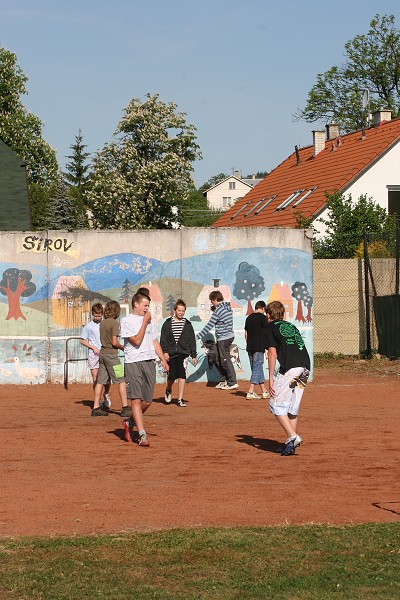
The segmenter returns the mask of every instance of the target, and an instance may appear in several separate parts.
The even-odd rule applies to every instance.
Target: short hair
[[[266,307],[266,303],[262,300],[258,301],[257,301],[255,305],[255,310],[257,310],[261,308],[265,309]]]
[[[136,293],[139,294],[145,295],[149,297],[150,299],[150,293],[148,288],[146,287],[140,287],[137,291]]]
[[[95,314],[103,314],[103,307],[101,303],[95,303],[92,307],[91,311],[93,316],[94,313]]]
[[[174,305],[174,310],[176,310],[178,306],[183,306],[186,310],[186,304],[183,299],[178,299]]]
[[[108,302],[107,302],[104,309],[104,316],[107,320],[107,318],[112,318],[116,319],[119,317],[120,313],[120,306],[118,302],[113,300]]]
[[[222,302],[224,299],[222,293],[218,290],[213,290],[209,295],[209,300],[211,301],[215,301]]]
[[[266,307],[266,311],[270,316],[271,320],[283,320],[285,313],[285,308],[283,304],[279,301],[274,301],[269,303]]]
[[[149,302],[150,304],[151,300],[151,299],[149,295],[145,293],[143,293],[139,291],[141,289],[146,289],[144,288],[138,288],[140,289],[133,295],[132,300],[132,308],[133,308],[135,304],[139,304],[142,300],[142,299],[146,298]]]

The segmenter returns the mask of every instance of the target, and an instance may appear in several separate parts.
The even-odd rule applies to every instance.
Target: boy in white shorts
[[[168,372],[169,367],[164,357],[162,349],[157,339],[157,325],[152,319],[149,309],[150,297],[144,293],[137,292],[132,299],[132,313],[121,320],[121,336],[124,340],[125,381],[127,388],[127,397],[131,400],[133,417],[139,433],[138,445],[144,447],[150,446],[143,423],[143,413],[151,406],[156,378],[156,370],[155,361],[158,356],[165,371]],[[126,441],[132,441],[129,429],[129,419],[124,421],[125,435]]]
[[[284,320],[285,309],[282,303],[278,301],[273,301],[267,305],[266,310],[267,318],[269,323],[266,329],[266,343],[268,350],[270,409],[277,419],[287,436],[284,446],[280,450],[282,456],[295,455],[295,448],[301,444],[303,440],[297,433],[298,415],[303,392],[308,380],[310,368],[310,358],[301,334],[293,324]],[[277,359],[280,365],[278,373],[274,379],[275,368]]]
[[[88,365],[91,372],[94,390],[96,385],[99,367],[99,355],[101,347],[100,332],[100,323],[103,318],[103,307],[101,303],[97,303],[92,306],[92,320],[83,327],[80,338],[80,341],[82,345],[88,348]],[[110,383],[109,383],[104,386],[104,400],[100,407],[101,408],[109,409],[111,405],[111,400],[109,395]]]

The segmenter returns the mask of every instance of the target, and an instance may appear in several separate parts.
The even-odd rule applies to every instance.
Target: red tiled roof
[[[378,127],[367,129],[363,138],[361,131],[341,136],[335,140],[326,141],[324,149],[313,158],[313,145],[299,149],[300,164],[296,164],[296,152],[292,154],[269,174],[232,207],[222,214],[212,227],[242,226],[297,227],[295,212],[301,212],[304,218],[317,217],[326,205],[325,192],[343,191],[388,150],[400,140],[400,118],[390,121],[381,123]],[[289,196],[299,190],[304,190],[283,210],[276,210]],[[296,203],[312,188],[316,188],[297,206]],[[257,215],[256,211],[272,198],[271,202]]]

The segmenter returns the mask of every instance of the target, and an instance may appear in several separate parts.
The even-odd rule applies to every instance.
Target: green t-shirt
[[[104,354],[113,355],[118,355],[118,349],[112,346],[113,336],[119,336],[120,330],[118,321],[112,318],[108,318],[100,321],[100,332],[101,348],[100,353]]]

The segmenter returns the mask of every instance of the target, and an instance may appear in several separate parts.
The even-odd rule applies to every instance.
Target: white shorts
[[[297,367],[288,370],[285,374],[278,373],[274,381],[275,396],[270,398],[270,410],[273,415],[283,416],[290,414],[296,416],[298,415],[300,404],[304,389],[307,383],[309,375],[309,371],[303,367]]]
[[[88,357],[88,365],[90,370],[99,368],[99,355],[97,355],[93,352],[89,352]]]

